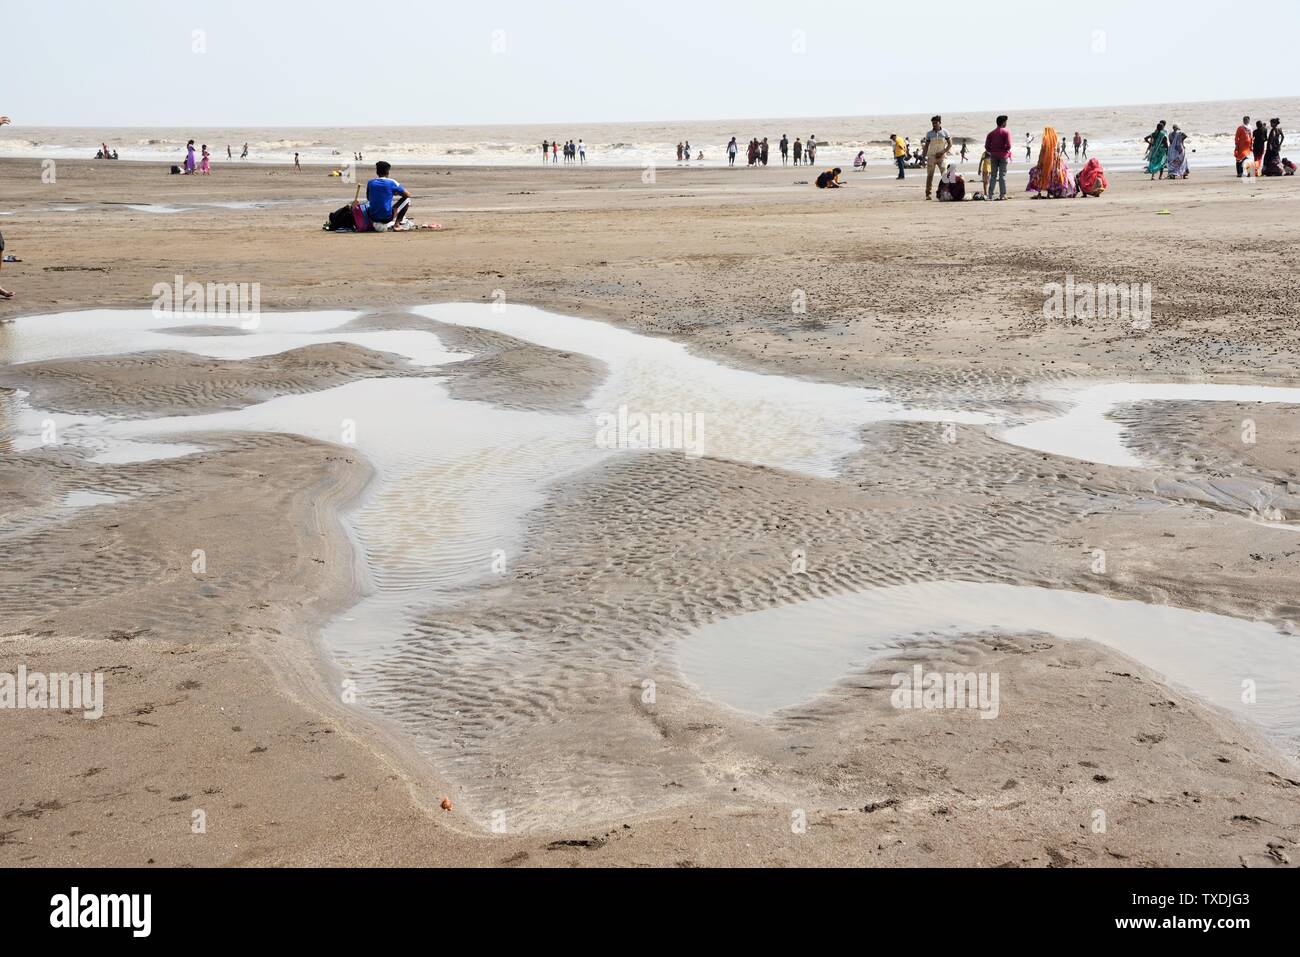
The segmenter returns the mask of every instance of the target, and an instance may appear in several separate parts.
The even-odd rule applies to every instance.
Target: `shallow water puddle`
[[[331,311],[308,313],[264,313],[245,319],[159,311],[91,310],[57,315],[21,318],[0,326],[0,362],[9,364],[162,351],[181,351],[216,359],[235,360],[270,356],[311,345],[334,342],[352,343],[371,350],[399,354],[416,366],[434,366],[467,359],[469,355],[447,351],[435,335],[416,330],[349,330],[345,325],[362,314],[354,311]],[[193,330],[206,326],[211,326],[211,335],[189,334]]]
[[[872,422],[895,421],[987,424],[995,421],[987,415],[959,411],[911,409],[891,401],[885,392],[745,371],[693,355],[683,345],[669,340],[637,334],[599,321],[552,314],[532,307],[452,304],[416,308],[412,311],[444,323],[486,329],[559,351],[585,354],[606,363],[610,375],[587,402],[593,423],[599,415],[617,422],[623,409],[628,417],[677,415],[698,423],[703,455],[827,477],[835,475],[840,461],[860,448],[859,432]]]
[[[991,583],[943,581],[881,588],[798,603],[724,619],[696,630],[680,642],[677,659],[684,677],[708,697],[742,711],[766,714],[807,704],[872,663],[907,651],[911,641],[992,632],[1009,635],[1042,632],[1064,639],[1096,641],[1129,656],[1171,682],[1292,742],[1300,740],[1300,638],[1266,623],[1079,592]],[[1254,682],[1257,703],[1243,704],[1243,682]]]
[[[591,464],[600,453],[592,447],[590,433],[570,417],[498,409],[489,405],[452,399],[442,384],[429,378],[368,379],[316,393],[285,396],[238,411],[113,423],[113,439],[135,442],[140,439],[231,431],[292,434],[353,448],[374,466],[379,478],[349,520],[359,542],[369,585],[383,592],[419,592],[424,596],[489,574],[494,551],[511,545],[523,515],[541,502],[547,484],[571,470]]]
[[[1300,404],[1300,388],[1292,388],[1214,384],[1107,383],[1097,385],[1051,389],[1042,393],[1043,398],[1064,402],[1070,406],[1064,414],[1002,431],[998,438],[1011,444],[1055,455],[1106,465],[1134,468],[1147,467],[1146,463],[1128,449],[1123,440],[1124,426],[1108,417],[1111,412],[1123,405],[1148,402],[1222,402]]]
[[[60,508],[69,509],[85,508],[105,504],[112,504],[124,500],[124,496],[81,490],[67,493],[60,504]]]
[[[438,377],[438,367],[470,357],[446,349],[436,335],[422,330],[351,330],[357,312],[262,314],[256,328],[205,328],[202,317],[102,310],[21,320],[0,328],[0,364],[169,350],[222,359],[254,358],[318,343],[346,342],[398,355],[428,370],[425,377],[362,380],[311,394],[290,395],[232,412],[136,420],[47,414],[19,405],[0,420],[14,448],[36,448],[35,430],[53,418],[63,441],[82,449],[91,463],[114,464],[174,457],[202,450],[181,438],[211,432],[288,433],[352,449],[374,467],[377,479],[344,519],[356,541],[364,599],[326,627],[325,643],[371,682],[369,704],[398,711],[426,675],[428,665],[401,645],[422,612],[459,600],[466,589],[494,577],[499,556],[509,562],[519,546],[527,516],[545,502],[553,483],[621,454],[638,454],[643,445],[608,428],[651,414],[698,423],[698,447],[669,449],[828,477],[861,448],[861,431],[877,421],[997,423],[987,414],[903,407],[884,392],[748,372],[695,356],[681,344],[527,307],[452,304],[412,310],[442,323],[490,330],[553,349],[583,354],[603,362],[609,373],[578,414],[518,411],[452,397]],[[1294,693],[1276,704],[1299,675],[1292,640],[1261,624],[1068,592],[951,582],[866,592],[721,621],[682,642],[682,671],[707,694],[740,708],[765,712],[801,705],[916,633],[953,635],[991,628],[1033,629],[1103,641],[1226,708],[1239,699],[1244,676],[1259,682],[1259,702],[1247,715],[1267,726],[1294,727]],[[1046,438],[1082,426],[1086,435],[1071,448],[1123,452],[1119,426],[1099,440],[1089,432],[1118,403],[1144,400],[1117,386],[1118,394],[1069,392],[1078,405],[1052,423]],[[1045,422],[1010,430],[1029,448]],[[424,701],[406,712],[412,721],[429,721]]]

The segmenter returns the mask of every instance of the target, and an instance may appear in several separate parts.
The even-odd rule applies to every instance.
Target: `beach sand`
[[[892,663],[882,662],[802,711],[763,721],[701,700],[669,669],[657,673],[658,706],[645,709],[635,660],[644,633],[684,629],[735,612],[873,586],[950,578],[1075,589],[1276,622],[1299,619],[1300,532],[1261,527],[1222,497],[1172,497],[1155,471],[1094,465],[1010,446],[973,427],[944,444],[933,424],[898,422],[867,429],[861,453],[834,480],[731,462],[659,454],[611,461],[555,488],[530,522],[515,574],[440,617],[438,629],[506,626],[531,639],[556,688],[494,684],[488,668],[465,701],[468,741],[533,810],[528,827],[492,833],[481,797],[387,717],[343,703],[319,631],[357,599],[356,553],[339,517],[373,477],[356,450],[291,436],[224,432],[200,456],[114,467],[109,489],[135,497],[44,519],[65,493],[105,485],[104,470],[52,449],[0,456],[0,670],[106,671],[106,715],[1,712],[0,865],[673,865],[1282,866],[1300,860],[1300,773],[1292,753],[1103,646],[1033,634],[970,635],[942,660],[1001,675],[1005,701],[996,722],[960,712],[901,713],[887,706]],[[1226,168],[1172,184],[1120,173],[1102,200],[1030,201],[1018,163],[1009,204],[925,204],[921,179],[856,178],[841,192],[815,191],[805,170],[660,169],[650,185],[633,169],[396,169],[416,197],[414,219],[445,228],[403,235],[332,235],[319,227],[354,189],[317,171],[220,166],[212,178],[170,177],[156,166],[59,162],[57,184],[42,183],[38,162],[0,160],[1,228],[21,264],[4,266],[0,319],[105,306],[148,308],[156,282],[260,282],[263,310],[364,309],[374,329],[426,324],[402,313],[413,304],[507,300],[671,338],[734,367],[888,390],[911,403],[976,407],[990,387],[1022,391],[1072,378],[1300,385],[1300,303],[1292,294],[1300,216],[1296,179],[1239,183]],[[38,409],[134,416],[206,413],[411,370],[399,358],[347,344],[323,344],[273,357],[217,363],[178,352],[0,366],[0,389],[24,389]],[[1295,479],[1300,430],[1294,408],[1170,403],[1129,417],[1134,446],[1174,474],[1274,487]],[[445,344],[477,355],[448,380],[461,397],[522,409],[575,409],[603,373],[585,357],[521,344],[499,335],[438,327]],[[1076,281],[1153,284],[1153,325],[1044,319],[1044,284]],[[511,707],[537,724],[494,749],[491,737]],[[1246,449],[1231,438],[1246,416],[1256,420],[1259,442]],[[198,540],[216,572],[196,578],[189,565]],[[786,575],[791,548],[808,549],[807,573]],[[1094,548],[1110,556],[1104,579],[1090,572]],[[183,208],[174,214],[129,210],[149,202]]]

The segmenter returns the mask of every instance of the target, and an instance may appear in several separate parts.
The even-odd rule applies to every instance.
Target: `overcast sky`
[[[1294,49],[1300,30],[1300,0],[1261,4],[1232,0],[1095,0],[1091,3],[820,0],[461,0],[310,0],[0,0],[4,46],[0,109],[18,125],[215,126],[425,125],[852,115],[1280,97],[1300,93]]]

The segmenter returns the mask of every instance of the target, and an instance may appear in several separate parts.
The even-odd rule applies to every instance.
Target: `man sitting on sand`
[[[367,183],[367,193],[369,217],[376,231],[382,232],[399,225],[403,220],[410,207],[411,196],[401,184],[390,178],[391,165],[385,161],[379,161],[376,165],[377,176]],[[400,198],[400,202],[394,204],[394,197]]]

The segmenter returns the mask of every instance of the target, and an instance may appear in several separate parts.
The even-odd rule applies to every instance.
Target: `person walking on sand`
[[[924,141],[924,148],[927,165],[927,174],[925,196],[926,201],[932,199],[933,181],[937,170],[941,176],[946,168],[946,159],[953,146],[951,135],[943,128],[941,116],[936,115],[931,118],[932,129],[927,132]]]
[[[248,155],[249,146],[246,141],[243,145],[241,156],[241,160],[247,159]]]
[[[808,165],[814,165],[817,147],[816,135],[812,135],[807,142],[805,149],[805,154]]]
[[[1026,153],[1026,160],[1029,160],[1032,156],[1032,149],[1033,137],[1031,133],[1026,133],[1025,147]]]
[[[14,293],[0,286],[0,299],[7,300],[14,298]],[[0,267],[3,266],[5,244],[3,234],[0,232]],[[10,118],[0,116],[0,126],[7,124]]]
[[[1083,141],[1081,134],[1077,131],[1075,131],[1073,139],[1074,153],[1076,162],[1078,162],[1080,158],[1080,153]]]
[[[1147,146],[1146,156],[1148,172],[1152,181],[1156,179],[1157,173],[1163,181],[1168,154],[1168,135],[1165,130],[1166,121],[1160,120],[1154,132],[1143,139]]]
[[[552,141],[551,145],[552,157],[552,165],[558,164],[559,158],[559,145],[558,141]]]
[[[735,136],[733,134],[727,146],[728,163],[730,167],[734,167],[736,158],[738,151],[738,144]]]
[[[784,133],[779,143],[779,148],[781,155],[783,167],[788,165],[789,151],[789,143],[787,134]]]
[[[541,148],[541,155],[543,164],[547,163],[549,151],[549,144],[548,140],[544,139]]]
[[[985,193],[986,200],[994,200],[993,192],[995,185],[999,188],[999,201],[1005,200],[1007,195],[1006,176],[1012,153],[1012,138],[1007,126],[1009,118],[1005,115],[1001,115],[996,118],[996,128],[986,136],[985,150],[989,160],[989,175]]]
[[[578,151],[579,153],[580,165],[586,165],[587,161],[586,151],[584,142],[580,139],[578,143]]]
[[[295,151],[294,158],[294,165],[295,171],[301,171],[299,153]]]
[[[227,147],[228,161],[233,161],[233,152],[231,147],[228,143]]]
[[[1237,178],[1241,179],[1246,175],[1247,161],[1251,155],[1252,145],[1252,137],[1250,127],[1250,116],[1243,116],[1241,125],[1237,128],[1234,143],[1234,156]]]
[[[1180,178],[1184,179],[1188,178],[1190,171],[1186,147],[1187,137],[1178,124],[1174,124],[1168,140],[1167,171],[1170,181]]]
[[[905,172],[907,156],[907,147],[902,138],[895,133],[890,133],[890,140],[893,150],[893,158],[898,170],[898,174],[897,179],[901,180],[905,179]]]
[[[802,164],[803,150],[803,146],[801,141],[797,136],[792,148],[793,161],[794,165],[798,166]]]
[[[765,168],[768,164],[769,158],[769,147],[768,138],[764,137],[761,144],[760,153],[760,159],[761,163]]]
[[[1088,157],[1089,142],[1086,136],[1083,140],[1082,149],[1082,154],[1085,159]]]
[[[203,143],[201,154],[200,171],[202,175],[210,175],[211,170],[210,155],[207,145]]]
[[[960,162],[964,164],[967,161],[968,149],[967,141],[963,140],[961,145],[960,154]]]

